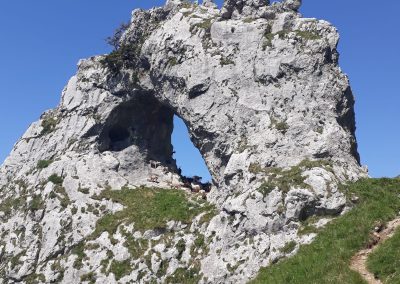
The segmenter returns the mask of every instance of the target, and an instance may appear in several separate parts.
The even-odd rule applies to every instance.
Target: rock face
[[[44,113],[38,122],[33,123],[17,144],[0,169],[0,284],[22,281],[77,283],[83,281],[102,283],[147,283],[151,281],[177,283],[244,283],[256,275],[259,269],[295,252],[300,244],[312,241],[315,234],[301,235],[302,222],[313,216],[334,216],[341,213],[346,204],[345,196],[339,189],[339,184],[366,176],[366,172],[360,167],[355,136],[354,100],[348,80],[338,66],[338,32],[326,21],[302,18],[297,11],[302,1],[289,0],[272,4],[257,0],[227,0],[221,11],[210,1],[198,5],[176,0],[169,0],[165,6],[148,11],[134,10],[130,27],[124,32],[117,50],[108,55],[93,57],[79,62],[79,70],[64,89],[59,107]],[[173,156],[171,141],[174,115],[178,115],[187,124],[193,144],[199,149],[213,177],[213,186],[205,204],[194,194],[186,193],[187,197],[204,209],[188,222],[172,219],[160,227],[140,229],[138,220],[132,220],[124,215],[130,203],[123,198],[141,187],[180,188],[182,184]],[[106,198],[119,193],[119,198]]]

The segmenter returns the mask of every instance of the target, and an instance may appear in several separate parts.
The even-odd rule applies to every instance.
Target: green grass
[[[56,129],[56,127],[59,121],[56,119],[50,116],[44,118],[41,123],[42,129],[40,136],[46,135],[52,132]]]
[[[370,256],[367,263],[369,271],[370,271],[385,283],[395,284],[396,283],[400,283],[400,230],[397,230],[394,236],[386,241],[381,245]]]
[[[48,176],[48,181],[51,182],[56,185],[60,185],[62,184],[64,179],[56,174],[52,174],[49,178]]]
[[[317,40],[322,39],[322,38],[318,33],[310,31],[306,31],[296,30],[295,32],[297,36],[298,36],[306,40]]]
[[[41,196],[42,195],[35,195],[30,203],[30,210],[35,211],[39,210],[44,209],[44,202]]]
[[[211,17],[210,19],[206,19],[203,21],[199,23],[197,23],[190,27],[190,32],[193,33],[196,31],[196,27],[198,29],[203,29],[207,32],[205,33],[210,33],[211,31],[211,27],[213,23],[213,19]]]
[[[81,281],[84,282],[95,283],[96,281],[96,276],[94,272],[90,272],[90,273],[85,274],[80,277]]]
[[[276,188],[277,188],[284,193],[288,193],[290,189],[294,186],[304,188],[309,188],[310,186],[305,183],[306,177],[302,175],[305,170],[308,170],[313,168],[320,167],[330,171],[332,170],[330,162],[325,160],[318,160],[312,161],[306,159],[299,163],[299,164],[288,169],[284,169],[276,167],[263,168],[256,164],[251,164],[249,168],[250,172],[264,173],[268,177],[257,190],[263,194],[264,198],[266,196]]]
[[[292,252],[293,252],[296,247],[296,242],[294,241],[290,241],[292,242],[287,243],[284,247],[280,249],[280,251],[286,254],[288,254]]]
[[[37,168],[39,169],[43,169],[48,167],[53,161],[51,160],[39,160],[37,164]]]
[[[199,269],[196,267],[187,269],[183,268],[179,268],[171,275],[166,278],[165,283],[177,283],[194,284],[199,282],[201,278],[199,274]]]
[[[311,40],[310,41],[322,39],[322,38],[317,32],[309,31],[293,30],[295,31],[287,30],[283,30],[276,33],[271,33],[270,29],[269,27],[264,34],[264,40],[263,45],[262,47],[265,51],[267,47],[271,47],[272,45],[272,41],[277,34],[280,39],[285,39],[289,33],[293,32],[297,35],[296,36],[301,38],[307,41]]]
[[[369,242],[369,234],[372,230],[376,221],[387,222],[395,218],[400,209],[400,179],[364,179],[343,189],[348,195],[355,194],[360,197],[357,206],[348,213],[327,225],[316,238],[312,244],[301,247],[296,255],[277,264],[261,269],[258,276],[250,283],[269,283],[273,284],[306,283],[365,283],[359,274],[350,270],[349,265],[351,257]],[[371,265],[375,263],[371,260]]]
[[[131,265],[129,260],[121,261],[116,261],[114,260],[111,265],[110,270],[110,272],[114,274],[117,281],[121,279],[123,277],[130,274],[133,269],[133,268]]]
[[[279,121],[274,118],[271,118],[271,126],[275,128],[280,132],[284,134],[289,130],[289,125],[285,122],[287,121]]]
[[[168,221],[173,220],[189,224],[194,217],[203,212],[213,211],[214,207],[205,203],[201,208],[199,203],[188,200],[186,193],[180,190],[147,188],[143,187],[135,189],[125,187],[120,190],[105,190],[96,198],[100,199],[104,198],[123,205],[124,209],[114,214],[107,214],[97,222],[95,231],[92,236],[94,238],[98,237],[101,233],[106,231],[111,234],[115,233],[119,225],[123,223],[134,223],[135,229],[143,231],[151,229],[165,228]]]
[[[79,269],[83,267],[83,260],[86,256],[85,251],[84,253],[85,247],[85,246],[84,242],[80,242],[72,249],[71,253],[76,255],[77,257],[74,262],[73,267],[77,269]]]
[[[5,216],[10,216],[13,211],[21,208],[26,205],[26,196],[16,198],[12,197],[5,198],[0,204],[0,212],[3,212]]]

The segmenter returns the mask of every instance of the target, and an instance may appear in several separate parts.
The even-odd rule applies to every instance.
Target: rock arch
[[[226,1],[221,11],[208,0],[206,5],[191,5],[178,0],[168,2],[167,6],[146,11],[136,10],[130,25],[121,38],[120,48],[108,55],[93,57],[79,63],[77,75],[72,78],[63,92],[60,105],[55,109],[44,113],[40,120],[32,125],[18,142],[0,170],[0,193],[3,200],[28,192],[31,198],[39,196],[52,211],[41,210],[41,214],[26,214],[22,220],[18,211],[0,226],[10,244],[18,225],[35,224],[26,231],[27,237],[8,250],[10,255],[21,252],[29,254],[24,269],[6,270],[9,279],[21,280],[42,263],[50,265],[49,259],[77,245],[95,230],[97,217],[93,212],[77,211],[77,207],[109,206],[110,213],[122,208],[96,198],[105,190],[149,186],[170,188],[179,177],[172,157],[171,136],[173,115],[178,115],[188,127],[192,142],[200,150],[213,178],[214,188],[207,198],[216,208],[215,216],[198,228],[213,249],[202,257],[199,272],[212,283],[234,282],[243,283],[255,275],[260,267],[273,263],[286,255],[279,250],[288,242],[300,243],[305,240],[297,235],[300,221],[314,215],[339,215],[346,203],[345,195],[337,188],[341,182],[357,179],[367,175],[360,166],[355,135],[354,100],[348,79],[339,69],[337,46],[339,37],[335,28],[327,22],[301,18],[296,9],[302,2],[297,0],[268,5],[268,1]],[[71,272],[65,275],[79,275],[71,263],[62,263]],[[177,225],[170,223],[171,233],[178,238]],[[157,185],[150,178],[154,175],[159,176]],[[65,236],[64,242],[57,242],[59,235]],[[157,273],[147,272],[149,279]],[[187,239],[194,240],[196,236],[188,235]],[[74,218],[76,212],[84,218]],[[161,164],[153,167],[151,161]]]

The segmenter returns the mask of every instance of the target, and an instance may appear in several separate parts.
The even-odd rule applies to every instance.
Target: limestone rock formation
[[[257,0],[226,0],[221,11],[210,1],[197,5],[177,0],[168,0],[165,7],[133,11],[131,24],[120,39],[119,49],[107,55],[93,57],[79,62],[77,74],[69,80],[57,108],[46,112],[24,134],[0,169],[0,283],[37,281],[41,283],[55,282],[140,283],[184,283],[189,280],[201,283],[244,283],[256,275],[259,269],[295,252],[300,244],[312,241],[315,234],[303,235],[298,233],[302,222],[313,216],[336,216],[346,207],[346,198],[338,185],[367,175],[360,165],[355,134],[354,100],[348,79],[339,68],[337,47],[339,36],[336,29],[326,21],[304,18],[297,12],[301,1],[291,0],[271,4]],[[185,193],[188,209],[186,219],[170,212],[168,205],[162,213],[150,211],[166,200],[154,200],[175,186],[174,196],[180,200],[183,185],[174,160],[171,139],[174,115],[178,115],[188,126],[192,142],[200,151],[213,177],[212,189],[205,203],[197,194]],[[134,218],[140,215],[148,221],[155,217],[149,213],[158,215],[155,227]],[[155,191],[153,187],[166,189]]]

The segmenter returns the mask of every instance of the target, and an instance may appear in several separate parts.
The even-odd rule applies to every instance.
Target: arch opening
[[[98,148],[100,152],[111,152],[120,162],[118,171],[126,177],[134,177],[134,172],[146,171],[146,167],[150,167],[149,176],[149,181],[154,182],[165,180],[169,173],[179,174],[183,188],[193,189],[193,184],[197,184],[200,188],[207,189],[211,188],[212,178],[204,159],[199,150],[191,140],[189,130],[185,123],[170,106],[161,103],[150,93],[139,93],[117,106],[107,117],[106,121],[100,127],[100,132],[98,138]]]
[[[172,144],[174,149],[173,156],[176,161],[178,168],[180,172],[181,176],[190,178],[197,177],[201,177],[201,182],[207,183],[212,181],[212,177],[202,156],[191,140],[188,128],[182,119],[178,116],[174,114],[174,120],[173,122],[174,126],[172,136]]]

